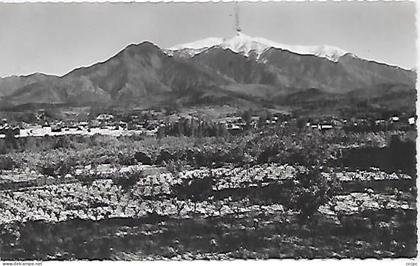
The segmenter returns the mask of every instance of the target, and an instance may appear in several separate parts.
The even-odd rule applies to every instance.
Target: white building
[[[416,121],[415,122],[415,117],[409,117],[408,120],[409,125],[415,125]]]

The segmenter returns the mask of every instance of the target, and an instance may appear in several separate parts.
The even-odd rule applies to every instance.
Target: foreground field
[[[321,133],[283,130],[276,133],[264,132],[235,137],[198,139],[192,138],[138,139],[134,138],[87,137],[34,139],[19,140],[6,154],[0,156],[0,255],[5,260],[25,259],[46,260],[109,259],[113,260],[279,258],[416,257],[416,198],[417,194],[412,142],[393,138],[390,132],[383,132],[352,135],[341,132]],[[368,158],[359,161],[353,157]]]
[[[299,257],[312,258],[331,257],[342,258],[350,256],[365,257],[411,257],[416,255],[415,195],[411,188],[414,184],[412,178],[406,175],[386,174],[377,170],[369,172],[342,172],[333,174],[339,177],[342,190],[329,201],[321,206],[309,223],[302,223],[297,212],[287,207],[291,186],[290,182],[297,171],[295,167],[284,165],[262,165],[251,169],[236,168],[201,169],[181,172],[176,177],[169,173],[144,176],[130,189],[125,189],[105,176],[89,184],[77,182],[1,191],[2,257],[6,259],[20,258],[34,259],[194,259],[259,258],[276,258]],[[193,191],[181,193],[179,185],[209,178],[214,181],[210,188],[202,187],[202,191],[208,189],[205,200]],[[394,184],[400,183],[399,190]],[[331,174],[324,173],[329,179]]]
[[[205,219],[198,217],[179,219],[158,216],[143,218],[114,218],[101,221],[83,220],[74,220],[52,224],[36,222],[27,223],[19,227],[21,232],[20,239],[10,248],[2,249],[6,260],[15,258],[67,260],[80,259],[119,259],[128,260],[151,259],[222,259],[245,258],[318,258],[333,257],[337,258],[360,257],[412,257],[416,255],[415,246],[415,225],[404,222],[404,219],[414,219],[414,212],[405,212],[401,214],[392,210],[374,213],[376,217],[392,216],[393,223],[397,223],[395,232],[389,233],[385,226],[369,229],[355,228],[351,231],[345,230],[339,224],[327,219],[312,226],[301,226],[292,214],[267,214],[263,217],[254,213],[260,222],[257,228],[254,219],[246,215],[209,218]]]

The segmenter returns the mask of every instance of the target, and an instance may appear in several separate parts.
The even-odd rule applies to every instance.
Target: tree
[[[15,134],[17,132],[11,128],[7,128],[1,133],[5,134],[5,141],[6,147],[10,150],[17,149],[18,147],[18,146]]]
[[[319,168],[313,167],[311,168],[299,171],[294,177],[292,181],[293,184],[291,192],[291,198],[288,203],[290,208],[299,211],[299,215],[301,222],[307,222],[311,219],[320,206],[328,202],[341,188],[338,178],[333,174],[329,180],[325,175],[321,174]]]
[[[398,135],[392,135],[389,147],[390,160],[391,164],[390,165],[393,171],[400,170],[408,174],[413,177],[417,176],[416,175],[416,143],[413,141],[407,140],[409,141],[402,141]]]
[[[297,120],[297,128],[300,130],[302,130],[306,124],[306,120],[302,118],[301,118]]]
[[[250,125],[251,120],[252,116],[252,112],[249,108],[248,110],[244,111],[241,115],[242,118],[246,124],[247,127],[251,126]]]

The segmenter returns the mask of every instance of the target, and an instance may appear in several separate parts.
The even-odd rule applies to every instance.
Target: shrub
[[[211,195],[212,191],[212,187],[214,183],[214,179],[211,174],[206,176],[203,178],[198,178],[190,180],[184,179],[182,183],[178,185],[175,185],[173,189],[175,194],[181,199],[189,199],[195,202],[200,201],[206,200]]]
[[[184,169],[185,162],[178,160],[169,160],[169,161],[165,163],[165,168],[171,173],[175,176],[180,172],[182,172]]]
[[[16,168],[16,164],[13,159],[9,156],[5,155],[6,156],[0,156],[0,170],[12,170],[15,166]]]
[[[70,174],[72,173],[74,168],[73,168],[76,163],[69,160],[61,160],[58,164],[58,166],[56,172],[59,176],[64,177],[68,174]]]
[[[46,158],[43,158],[43,160],[37,164],[38,171],[43,175],[48,176],[52,176],[54,177],[59,176],[63,177],[68,174],[72,172],[73,168],[73,167],[76,163],[68,158],[66,160],[62,159],[56,162],[47,156]]]
[[[144,152],[139,152],[141,151],[134,153],[134,158],[139,162],[146,165],[150,165],[152,164],[152,160],[151,156],[150,156]]]
[[[162,149],[159,154],[156,160],[156,163],[159,164],[160,164],[174,160],[174,155],[171,154],[168,150]]]
[[[88,173],[84,173],[86,174],[83,174],[76,176],[76,179],[84,185],[90,186],[98,177],[97,175]]]
[[[399,136],[393,135],[391,139],[389,146],[390,159],[391,163],[392,170],[401,170],[406,173],[414,177],[416,176],[416,142],[408,140],[403,142]]]
[[[39,172],[43,175],[48,176],[55,176],[56,174],[56,170],[58,169],[57,165],[53,162],[47,161],[45,161],[38,165]]]
[[[291,198],[289,202],[289,208],[299,211],[299,215],[303,223],[311,219],[320,206],[328,202],[332,197],[335,194],[340,190],[340,184],[338,179],[334,174],[330,180],[324,174],[323,176],[318,168],[308,168],[310,169],[301,170],[295,175],[292,181],[293,182],[293,186],[291,190]]]
[[[72,148],[72,142],[69,136],[60,136],[52,139],[53,144],[52,145],[53,149],[66,148]]]
[[[118,155],[118,163],[121,165],[134,165],[136,164],[136,160],[133,154],[128,152],[119,152]]]
[[[144,173],[141,169],[140,171],[130,171],[116,174],[112,179],[113,183],[117,186],[121,186],[121,188],[125,191],[126,191],[132,188],[140,179],[144,177]]]

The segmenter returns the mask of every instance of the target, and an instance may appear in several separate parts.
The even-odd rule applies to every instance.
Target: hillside
[[[18,89],[31,84],[47,80],[49,78],[54,77],[51,75],[47,75],[40,73],[34,73],[34,74],[22,76],[13,76],[2,78],[0,78],[0,97],[5,96],[12,94]]]

